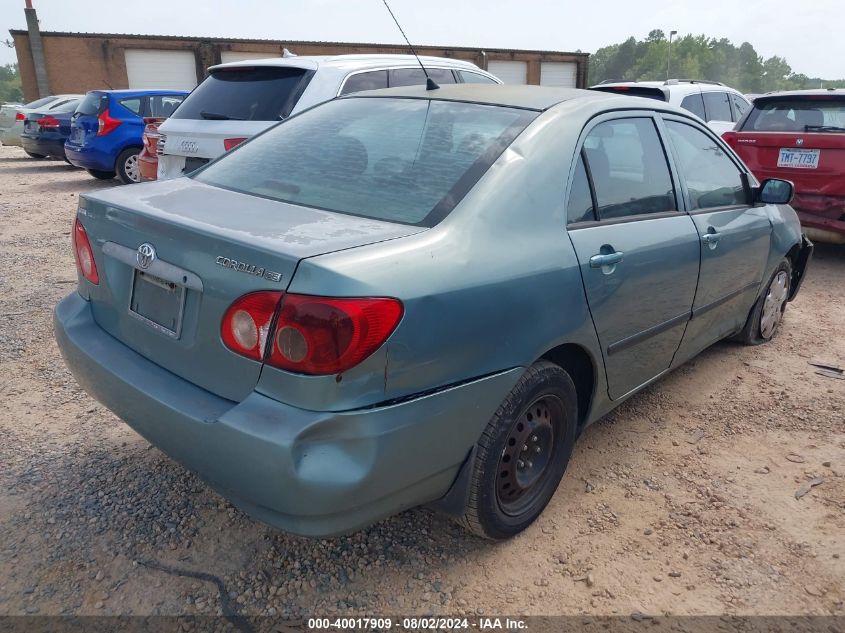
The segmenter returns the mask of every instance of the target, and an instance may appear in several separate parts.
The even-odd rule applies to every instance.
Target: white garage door
[[[527,84],[527,63],[518,61],[509,61],[491,60],[488,64],[488,71],[500,79],[506,84]]]
[[[262,59],[274,57],[279,57],[279,55],[273,55],[266,52],[245,52],[225,51],[221,53],[221,62],[224,63],[234,62],[257,59]]]
[[[549,86],[573,88],[577,87],[577,65],[572,62],[541,62],[541,74],[540,85]]]
[[[125,56],[129,87],[135,89],[178,89],[189,90],[197,86],[196,66],[195,57],[193,51],[179,51],[126,49]]]

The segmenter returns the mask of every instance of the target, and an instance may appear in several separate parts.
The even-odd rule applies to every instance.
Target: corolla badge
[[[155,249],[151,243],[143,243],[138,248],[136,255],[136,260],[141,269],[147,269],[157,257]]]
[[[193,141],[183,140],[179,146],[180,150],[186,153],[194,154],[198,152],[198,143]]]

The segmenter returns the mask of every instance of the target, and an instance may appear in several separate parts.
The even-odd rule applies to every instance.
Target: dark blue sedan
[[[92,176],[102,179],[110,179],[116,176],[125,184],[140,182],[138,156],[143,147],[142,137],[145,125],[144,117],[168,117],[187,95],[185,90],[97,90],[88,92],[77,108],[71,120],[70,136],[65,144],[65,153],[70,164],[86,169]]]
[[[64,148],[65,142],[71,133],[71,118],[80,100],[76,99],[54,109],[35,110],[26,114],[23,131],[21,137],[23,149],[31,156],[35,158],[53,157],[67,160]]]

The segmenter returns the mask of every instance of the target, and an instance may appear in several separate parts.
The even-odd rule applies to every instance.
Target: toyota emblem
[[[148,243],[144,243],[138,247],[136,258],[138,265],[143,269],[147,269],[156,258],[156,251],[152,244]]]

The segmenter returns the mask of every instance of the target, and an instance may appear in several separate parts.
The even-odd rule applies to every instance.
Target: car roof
[[[186,95],[190,92],[188,90],[172,89],[124,89],[102,90],[101,89],[88,91],[91,92],[119,96],[132,96],[155,95],[161,94],[165,95],[178,94],[182,94]]]
[[[446,84],[435,90],[427,90],[425,86],[410,86],[366,91],[351,94],[341,98],[383,97],[416,98],[455,101],[528,109],[538,111],[544,111],[561,103],[576,100],[583,102],[591,101],[596,102],[615,100],[615,106],[621,109],[627,107],[642,109],[646,101],[641,98],[598,91],[530,85],[487,84],[470,84]],[[688,114],[684,111],[654,100],[654,109],[676,111]]]
[[[299,56],[261,58],[231,62],[211,66],[209,70],[242,66],[247,67],[261,66],[305,68],[311,70],[316,70],[321,67],[329,67],[345,70],[358,70],[393,66],[418,65],[417,59],[413,55],[391,54],[349,54],[345,55]],[[448,66],[452,68],[463,68],[476,71],[480,70],[476,65],[470,62],[458,59],[428,56],[419,56],[422,62],[431,66]]]
[[[830,96],[845,97],[845,89],[816,89],[796,90],[773,92],[759,95],[755,98],[755,102],[783,98],[806,97],[823,97]]]

